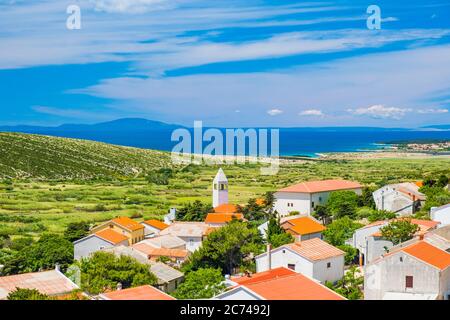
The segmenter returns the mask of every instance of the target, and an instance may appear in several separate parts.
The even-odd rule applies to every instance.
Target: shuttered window
[[[413,288],[413,276],[406,276],[406,288]]]

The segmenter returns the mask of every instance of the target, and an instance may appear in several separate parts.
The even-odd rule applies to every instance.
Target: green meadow
[[[168,153],[113,146],[100,143],[77,140],[29,135],[1,133],[0,138],[0,148],[4,151],[0,159],[0,234],[7,234],[13,237],[24,236],[37,237],[44,232],[62,233],[67,224],[76,221],[102,222],[116,216],[123,215],[138,219],[161,218],[170,209],[198,199],[204,202],[211,202],[211,184],[219,166],[202,165],[172,166]],[[365,185],[381,185],[392,182],[421,180],[426,177],[436,177],[442,174],[450,175],[450,158],[432,157],[424,159],[319,160],[302,160],[295,163],[281,165],[278,175],[261,176],[259,165],[222,165],[229,179],[230,189],[230,202],[244,204],[251,198],[259,197],[267,191],[274,191],[281,187],[305,180],[339,178],[355,180]],[[166,186],[149,182],[147,175],[161,168],[169,167],[174,171]],[[11,153],[4,155],[7,148]],[[16,155],[22,158],[14,161]]]

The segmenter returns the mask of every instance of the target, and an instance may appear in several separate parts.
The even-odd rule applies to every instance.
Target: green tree
[[[322,221],[323,224],[325,224],[328,220],[330,217],[330,215],[328,211],[327,206],[321,205],[317,205],[314,212],[314,216],[318,219]]]
[[[225,226],[216,230],[209,234],[202,244],[201,248],[193,253],[183,267],[185,272],[202,268],[220,268],[226,274],[231,274],[235,268],[240,266],[247,258],[260,253],[264,251],[264,247],[263,240],[259,232],[256,228],[249,228],[246,222],[232,221]]]
[[[174,175],[172,169],[168,168],[160,168],[160,169],[152,171],[151,171],[147,174],[146,179],[149,183],[151,183],[159,185],[168,185],[170,180],[173,176]]]
[[[256,199],[250,199],[246,205],[240,209],[240,211],[248,221],[259,221],[263,220],[268,217],[266,216],[268,215],[265,210],[265,207],[263,206],[258,205]]]
[[[294,242],[294,237],[290,234],[288,233],[281,227],[279,218],[271,218],[268,223],[267,234],[267,241],[271,244],[273,248],[276,248],[280,246],[285,244]]]
[[[7,297],[7,300],[52,300],[52,298],[47,295],[44,294],[35,289],[16,288],[15,290],[10,292]]]
[[[275,199],[274,192],[268,191],[270,192],[266,192],[264,196],[264,204],[267,211],[268,209],[268,213],[271,214],[273,213],[273,208],[275,201]]]
[[[438,180],[437,182],[437,186],[441,188],[442,188],[446,187],[449,183],[449,179],[448,176],[444,175],[441,175]]]
[[[29,272],[34,272],[40,270],[46,270],[55,268],[58,263],[63,271],[73,262],[73,245],[70,241],[59,235],[47,234],[42,236],[39,240],[30,246],[23,249],[13,254],[11,258],[6,261],[2,273],[7,274],[13,274]]]
[[[411,223],[410,219],[401,219],[397,220],[391,222],[387,225],[381,228],[380,230],[383,238],[390,241],[395,245],[409,240],[413,238],[416,233],[421,228],[416,224]]]
[[[344,277],[335,284],[329,283],[331,282],[326,282],[326,286],[343,296],[350,300],[358,300],[363,298],[363,293],[362,288],[364,281],[363,276],[359,274],[357,266],[352,266],[344,275]]]
[[[201,268],[197,270],[190,272],[186,275],[185,281],[181,284],[172,295],[178,299],[208,299],[213,297],[225,290],[225,286],[223,283],[224,278],[223,277],[220,269],[208,268]]]
[[[111,253],[98,251],[88,258],[85,258],[78,262],[81,273],[81,288],[86,291],[92,294],[98,294],[107,290],[115,290],[119,282],[123,288],[135,287],[148,284],[149,285],[156,284],[157,278],[150,271],[148,265],[142,264],[133,258],[128,256],[122,255],[118,257]]]
[[[355,216],[358,205],[358,200],[359,200],[358,196],[355,192],[351,191],[337,191],[331,193],[328,199],[327,204],[327,208],[330,214],[335,218],[341,218],[345,216],[351,217]]]
[[[361,207],[365,206],[363,207],[375,208],[375,202],[373,196],[374,188],[366,187],[365,186],[362,190],[362,193],[360,197],[359,195],[359,200],[358,205]]]
[[[81,222],[77,222],[69,223],[64,233],[64,237],[68,240],[72,242],[73,242],[82,238],[86,237],[89,233],[90,227],[89,223],[82,221]]]
[[[187,203],[182,207],[178,209],[176,215],[176,219],[182,221],[204,221],[207,214],[213,211],[212,205],[205,204],[198,200],[196,200],[192,203]]]
[[[346,240],[352,237],[355,230],[363,226],[363,225],[354,221],[347,216],[342,218],[335,220],[327,226],[327,229],[323,231],[324,239],[332,245],[337,246],[344,245]]]
[[[338,246],[337,247],[345,252],[345,258],[344,256],[345,264],[349,265],[353,263],[358,253],[358,250],[355,248],[349,245],[345,244]]]

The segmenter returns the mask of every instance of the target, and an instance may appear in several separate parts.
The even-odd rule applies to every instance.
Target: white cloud
[[[311,109],[307,110],[304,110],[299,113],[300,116],[324,116],[324,114],[321,110],[315,109]]]
[[[389,119],[387,118],[398,120],[404,117],[408,113],[414,111],[409,108],[387,107],[383,105],[374,105],[369,107],[363,108],[352,109],[348,109],[348,113],[349,112],[355,115],[362,116],[368,116],[377,119]]]
[[[170,0],[90,0],[90,2],[94,4],[95,10],[108,12],[121,13],[145,13],[145,12],[167,8],[170,4]]]
[[[268,110],[267,113],[268,114],[271,116],[276,116],[283,113],[284,112],[280,109],[275,108],[275,109]]]
[[[449,109],[440,109],[431,108],[427,109],[420,109],[416,111],[420,114],[442,114],[450,112],[447,110]]]

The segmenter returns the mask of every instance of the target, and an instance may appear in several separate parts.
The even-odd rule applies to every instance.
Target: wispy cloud
[[[280,109],[274,108],[276,109],[271,109],[267,111],[267,114],[271,116],[274,116],[279,115],[283,113],[284,112]]]
[[[324,116],[324,114],[321,110],[315,109],[311,109],[307,110],[304,110],[299,113],[300,116]]]
[[[420,114],[444,114],[449,112],[448,109],[442,109],[430,108],[428,109],[420,109],[416,111]]]
[[[411,108],[387,107],[383,105],[373,105],[373,106],[361,108],[353,109],[348,109],[348,112],[358,116],[367,116],[378,119],[385,119],[389,118],[393,119],[398,120],[402,119],[406,114],[413,111]]]

